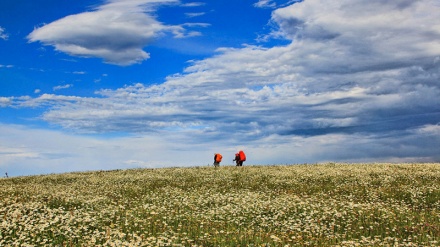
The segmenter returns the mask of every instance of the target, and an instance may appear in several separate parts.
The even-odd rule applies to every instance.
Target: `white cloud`
[[[7,172],[11,176],[53,173],[73,171],[123,169],[125,168],[154,167],[193,166],[207,165],[212,159],[211,155],[216,147],[208,147],[202,144],[198,145],[192,145],[192,150],[188,150],[187,145],[182,142],[176,142],[179,137],[163,135],[159,133],[146,136],[124,137],[118,137],[101,139],[87,136],[76,136],[56,131],[31,128],[15,125],[0,124],[0,149],[0,172]]]
[[[274,8],[276,7],[276,3],[272,0],[259,0],[258,2],[254,4],[255,7],[260,8]]]
[[[7,40],[8,40],[9,36],[5,31],[5,30],[4,28],[0,26],[0,39]]]
[[[195,35],[191,32],[188,33],[182,26],[176,25],[165,25],[156,20],[152,13],[156,5],[177,3],[177,0],[133,0],[127,1],[113,0],[93,11],[68,16],[38,28],[28,35],[29,42],[34,42],[39,41],[46,45],[54,46],[56,50],[64,52],[73,56],[88,57],[98,57],[103,59],[107,63],[121,65],[129,65],[141,62],[149,58],[149,54],[142,49],[160,36],[168,32],[173,34],[177,37],[186,37]]]
[[[354,59],[358,59],[363,54],[376,57],[373,63],[385,58],[385,62],[390,62],[390,60],[407,59],[417,53],[419,56],[436,54],[440,53],[440,43],[433,41],[439,38],[440,24],[427,25],[434,20],[440,17],[439,8],[430,1],[411,1],[405,0],[388,2],[378,1],[340,1],[336,3],[329,3],[323,0],[309,0],[274,11],[273,19],[281,28],[282,35],[290,39],[299,39],[316,45],[321,44],[325,45],[317,47],[330,52],[336,58],[340,56],[346,58],[350,55],[355,55]],[[337,63],[344,62],[337,59]],[[346,62],[352,63],[352,59]]]
[[[53,87],[53,91],[59,91],[57,90],[67,89],[73,87],[73,84],[64,84],[66,85],[61,85]]]
[[[188,18],[192,18],[205,15],[205,14],[204,12],[200,12],[194,13],[195,12],[191,13],[185,13],[185,14]]]
[[[187,3],[181,4],[181,6],[186,7],[196,7],[203,6],[206,4],[202,2],[191,2]]]
[[[9,176],[55,173],[75,171],[122,169],[135,168],[151,168],[185,166],[205,166],[212,165],[213,153],[222,153],[224,158],[221,166],[232,165],[233,154],[242,149],[247,153],[247,160],[244,165],[267,164],[287,164],[328,162],[332,161],[359,162],[431,162],[440,159],[438,152],[434,153],[432,149],[426,148],[436,139],[436,144],[440,144],[439,135],[426,135],[421,139],[416,133],[405,136],[395,136],[380,141],[380,136],[362,135],[332,134],[308,137],[271,135],[255,141],[235,143],[220,139],[207,143],[198,143],[191,140],[196,131],[188,131],[184,133],[161,132],[126,137],[98,138],[82,135],[73,135],[51,130],[45,130],[13,125],[0,124],[0,161],[0,173],[8,172]],[[419,145],[417,141],[421,141],[426,145]],[[401,150],[396,154],[396,148]]]
[[[431,124],[428,124],[424,126],[423,126],[416,130],[416,133],[431,135],[439,136],[440,138],[440,123],[439,123],[435,125]]]
[[[11,105],[12,101],[13,100],[9,97],[0,97],[0,107],[6,107],[10,105]]]

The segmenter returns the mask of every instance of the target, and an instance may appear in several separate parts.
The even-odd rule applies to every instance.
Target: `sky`
[[[223,165],[232,165],[235,152],[243,149],[247,156],[246,165],[296,164],[334,162],[440,162],[440,0],[342,0],[338,1],[316,0],[224,0],[220,1],[150,0],[1,0],[0,5],[0,175],[18,176],[95,170],[203,166],[212,165],[215,152],[223,154]]]

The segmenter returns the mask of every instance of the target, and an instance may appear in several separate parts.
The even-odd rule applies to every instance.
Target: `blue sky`
[[[124,0],[90,1],[42,0],[0,1],[0,172],[15,176],[75,171],[147,167],[204,166],[212,163],[214,152],[221,152],[224,157],[223,165],[232,165],[233,154],[241,148],[248,154],[247,164],[282,164],[331,162],[440,162],[440,12],[440,0],[398,0],[394,1],[364,0],[344,0],[333,2],[321,0],[288,1],[257,0],[231,1]]]

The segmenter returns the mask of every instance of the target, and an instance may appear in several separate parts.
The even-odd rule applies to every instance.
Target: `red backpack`
[[[244,152],[240,150],[239,153],[240,161],[246,161],[246,156]]]
[[[222,160],[222,155],[218,153],[216,155],[216,162],[220,163]]]

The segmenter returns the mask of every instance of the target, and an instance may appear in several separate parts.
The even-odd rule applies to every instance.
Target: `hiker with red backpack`
[[[239,152],[235,154],[235,158],[236,159],[232,160],[236,162],[236,166],[242,166],[244,161],[246,161],[246,157],[245,153],[241,150]]]
[[[215,153],[214,156],[214,165],[215,167],[219,167],[220,165],[221,160],[222,162],[222,155],[218,153]]]

